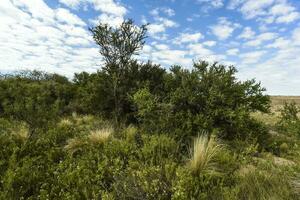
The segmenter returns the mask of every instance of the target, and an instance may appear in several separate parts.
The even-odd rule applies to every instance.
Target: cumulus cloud
[[[125,6],[122,5],[114,0],[59,0],[60,2],[61,3],[74,9],[78,9],[80,6],[84,6],[91,5],[96,11],[100,11],[102,13],[94,19],[89,20],[94,24],[101,23],[108,23],[112,25],[113,26],[117,26],[121,24],[124,19],[124,17],[127,13],[128,12]]]
[[[182,33],[172,41],[174,42],[172,43],[176,44],[180,44],[194,42],[198,42],[202,37],[203,39],[203,35],[199,32],[195,33]]]
[[[154,22],[149,24],[148,27],[148,32],[150,36],[156,39],[166,39],[166,35],[165,33],[167,29],[168,28],[172,28],[177,27],[180,25],[176,22],[166,17],[161,17],[161,12],[158,11],[164,11],[165,13],[172,12],[170,11],[171,10],[167,11],[165,9],[169,10],[166,8],[157,8],[151,11],[150,12],[154,19]],[[169,13],[168,17],[169,16],[171,16],[174,14]],[[147,21],[145,18],[144,21]]]
[[[161,16],[159,15],[164,14],[170,17],[175,15],[175,11],[173,9],[165,7],[158,7],[160,8],[156,8],[150,11],[150,14],[154,16]]]
[[[261,45],[262,43],[275,39],[277,37],[277,33],[269,32],[265,32],[267,33],[263,33],[256,36],[255,39],[249,41],[245,43],[246,46],[250,46],[257,47]]]
[[[231,9],[237,9],[243,14],[244,18],[249,19],[257,19],[257,20],[268,24],[275,23],[290,23],[300,18],[300,15],[298,11],[296,11],[296,8],[286,0],[231,0],[229,3],[228,8]]]
[[[171,65],[180,65],[184,67],[190,67],[192,63],[192,61],[188,55],[188,51],[171,48],[167,45],[163,44],[157,44],[156,43],[149,45],[145,45],[139,58],[143,60],[150,60],[155,63],[160,64],[165,67],[169,67]]]
[[[240,58],[242,58],[242,64],[251,64],[258,63],[260,59],[266,52],[267,51],[254,51],[241,54],[240,53]]]
[[[230,49],[226,51],[227,56],[228,55],[232,55],[233,56],[238,54],[239,53],[239,49],[235,48],[231,49]]]
[[[198,3],[201,4],[202,8],[201,6],[201,10],[207,13],[208,13],[209,10],[216,9],[220,8],[224,6],[224,1],[222,0],[197,0]]]
[[[80,4],[86,3],[86,1],[84,0],[59,0],[59,2],[71,8],[76,9],[80,6]]]
[[[70,25],[74,25],[85,26],[86,24],[86,23],[82,21],[79,17],[72,13],[68,10],[63,8],[58,8],[56,11],[56,19],[60,22],[64,23],[68,23]]]
[[[50,8],[42,0],[28,1],[16,1],[2,0],[0,10],[5,8],[5,12],[1,12],[0,19],[1,23],[0,28],[0,41],[1,45],[0,52],[0,66],[1,70],[10,71],[25,69],[38,69],[70,75],[83,69],[87,71],[93,71],[100,66],[100,59],[97,48],[94,47],[91,37],[86,28],[86,24],[77,16],[66,9],[61,8],[55,9]]]
[[[216,45],[218,43],[216,41],[208,40],[210,41],[206,41],[202,43],[204,46],[212,47]]]
[[[274,2],[274,0],[248,0],[241,6],[240,10],[244,16],[244,17],[249,19],[253,18],[257,16],[264,15],[266,14],[265,8],[273,4]]]
[[[253,31],[251,27],[246,27],[242,30],[244,31],[238,36],[238,38],[243,39],[250,39],[254,37],[255,36],[255,32]]]
[[[240,71],[239,75],[241,79],[247,79],[247,77],[254,77],[258,80],[262,82],[263,86],[267,88],[269,94],[278,95],[278,94],[285,95],[299,95],[300,93],[299,87],[296,86],[300,84],[299,76],[300,76],[299,64],[300,60],[299,56],[295,56],[300,54],[300,28],[295,28],[291,33],[291,34],[284,37],[279,37],[275,39],[273,43],[268,44],[264,50],[255,51],[240,55],[242,61],[240,64]],[[272,48],[270,52],[268,48]]]
[[[235,29],[239,27],[240,25],[236,23],[233,23],[229,21],[225,18],[221,17],[223,18],[219,18],[218,22],[219,23],[210,27],[213,34],[220,40],[225,40],[231,36]]]
[[[277,18],[276,21],[278,23],[289,23],[294,21],[300,18],[300,14],[297,12],[293,12],[286,15],[283,15]]]

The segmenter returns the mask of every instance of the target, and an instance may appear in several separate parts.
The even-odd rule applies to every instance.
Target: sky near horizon
[[[6,73],[18,70],[29,69],[35,69],[63,74],[69,77],[74,73],[83,71],[94,72],[101,67],[101,57],[88,29],[100,22],[118,26],[124,19],[131,18],[139,25],[149,23],[146,43],[138,59],[145,61],[150,60],[167,68],[176,63],[186,68],[191,68],[193,61],[199,60],[216,61],[226,64],[236,66],[238,70],[238,77],[242,80],[254,78],[267,88],[268,94],[275,95],[300,95],[300,0],[1,0],[0,5],[0,73]]]

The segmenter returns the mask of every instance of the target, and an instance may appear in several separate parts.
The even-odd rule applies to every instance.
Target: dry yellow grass
[[[68,126],[72,125],[72,123],[70,119],[65,118],[63,119],[59,122],[60,127],[61,126],[65,126],[64,125]]]
[[[112,128],[103,128],[105,129],[101,129],[93,131],[92,131],[88,137],[90,142],[97,144],[104,143],[106,141],[112,136],[113,130]]]
[[[191,152],[191,158],[189,162],[189,166],[192,171],[194,174],[198,174],[202,171],[206,170],[207,171],[213,170],[214,167],[213,160],[217,153],[221,151],[223,147],[222,145],[218,143],[214,137],[209,138],[205,135],[200,135],[194,140],[194,144],[193,148]]]
[[[278,112],[278,110],[282,108],[285,102],[289,103],[294,102],[299,106],[300,106],[300,96],[271,96],[271,110],[274,112]]]
[[[79,150],[83,149],[81,148],[87,143],[81,138],[71,138],[73,139],[69,139],[67,142],[67,144],[64,148],[72,154]]]
[[[16,138],[24,142],[25,141],[28,139],[29,135],[28,129],[25,128],[21,128],[21,129],[17,131],[12,133]]]
[[[279,120],[280,114],[280,109],[282,109],[284,105],[285,102],[289,103],[294,102],[299,106],[300,106],[300,96],[271,96],[271,113],[269,114],[265,114],[258,112],[252,114],[253,117],[261,121],[262,121],[268,125],[275,125],[278,120]]]

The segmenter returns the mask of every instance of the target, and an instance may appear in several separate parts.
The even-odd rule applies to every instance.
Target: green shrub
[[[158,199],[165,200],[171,199],[172,193],[172,180],[175,176],[174,169],[172,165],[164,165],[162,166],[140,166],[139,170],[131,170],[126,173],[122,173],[116,177],[116,181],[114,184],[114,192],[115,199],[132,199],[141,200],[145,199],[154,200]]]
[[[153,165],[162,165],[167,162],[170,161],[176,161],[180,162],[180,158],[178,146],[177,142],[172,138],[165,135],[157,135],[149,136],[145,135],[143,138],[144,144],[142,148],[141,149],[141,158],[143,162]]]
[[[248,137],[258,137],[261,143],[267,135],[266,129],[251,117],[250,113],[257,111],[265,112],[269,112],[269,97],[262,93],[266,90],[260,87],[254,80],[243,82],[236,81],[235,74],[237,69],[215,63],[210,65],[206,62],[196,62],[191,71],[183,69],[178,66],[173,67],[170,74],[166,75],[165,82],[166,92],[162,96],[153,94],[146,88],[142,88],[133,95],[133,100],[137,107],[137,117],[144,128],[151,133],[157,133],[162,132],[172,134],[186,145],[190,142],[191,137],[196,136],[199,131],[203,129],[210,132],[214,129],[218,129],[220,138],[231,139],[237,138],[244,139]]]
[[[197,176],[193,175],[189,169],[183,168],[178,168],[176,172],[177,177],[173,184],[173,194],[172,199],[176,200],[203,199],[223,199],[226,194],[226,187],[223,182],[225,178],[218,174],[210,173],[201,173]]]
[[[281,115],[280,116],[279,122],[277,123],[277,127],[280,132],[285,132],[285,134],[300,136],[300,120],[298,115],[299,115],[300,108],[297,106],[295,102],[293,102],[289,103],[285,102],[284,106],[280,111]]]
[[[283,200],[294,199],[295,197],[291,191],[291,188],[287,177],[282,174],[281,172],[277,171],[274,173],[266,171],[252,170],[240,177],[240,179],[237,185],[238,191],[237,198],[243,200],[253,200],[260,199],[264,200],[275,199],[281,199]]]

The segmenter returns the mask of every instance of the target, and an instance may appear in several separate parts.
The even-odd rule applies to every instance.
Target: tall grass
[[[64,148],[72,154],[73,154],[79,150],[83,149],[81,148],[87,143],[81,138],[71,138],[73,139],[69,139],[67,142],[67,144]]]
[[[290,187],[289,180],[284,173],[282,174],[276,171],[270,172],[271,171],[252,170],[242,175],[237,185],[237,191],[238,191],[237,195],[238,199],[243,200],[282,200],[295,199]]]
[[[101,128],[103,129],[94,130],[89,133],[91,134],[89,134],[84,137],[78,137],[72,138],[67,141],[67,143],[64,148],[72,154],[83,149],[84,147],[85,146],[91,144],[101,144],[105,142],[111,137],[112,137],[113,129],[111,128]]]
[[[223,145],[217,142],[217,141],[213,136],[209,139],[207,135],[199,135],[194,141],[194,145],[192,150],[191,151],[191,158],[189,162],[189,166],[192,171],[194,174],[198,174],[203,171],[209,171],[214,169],[214,161],[213,161],[216,155],[223,149]]]
[[[89,141],[95,144],[100,144],[105,142],[112,136],[113,130],[112,128],[105,128],[97,130],[91,132],[89,136],[88,137]]]

